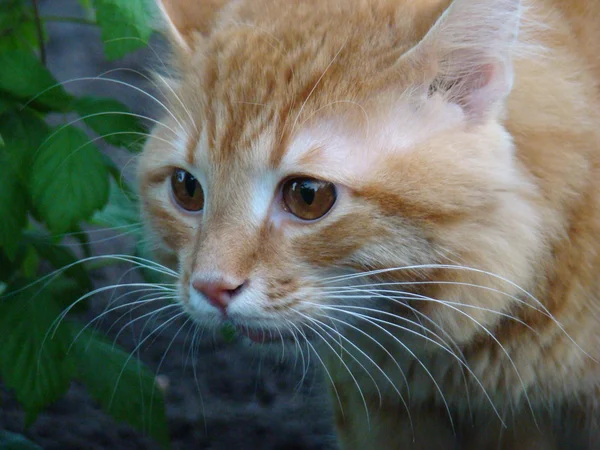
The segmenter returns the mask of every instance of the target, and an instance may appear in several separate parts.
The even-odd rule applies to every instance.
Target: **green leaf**
[[[103,408],[117,420],[126,422],[156,439],[163,447],[168,448],[169,444],[168,432],[163,397],[155,382],[155,378],[152,372],[148,369],[136,358],[121,350],[99,334],[88,329],[78,337],[72,350],[72,356],[76,359],[78,366],[78,379],[83,382],[94,399],[100,403]],[[99,361],[102,365],[102,370],[98,370]]]
[[[143,134],[147,132],[138,119],[128,110],[126,106],[116,100],[108,98],[83,97],[77,99],[74,104],[74,108],[83,119],[85,123],[108,142],[112,145],[126,148],[133,151],[137,151],[141,149],[144,138]]]
[[[33,21],[28,21],[26,22],[15,23],[15,26],[0,39],[0,52],[15,50],[20,50],[29,51],[37,49],[38,45],[37,32],[36,27]]]
[[[32,246],[28,246],[25,252],[21,265],[21,269],[24,277],[32,279],[37,276],[40,263],[40,259],[38,254]]]
[[[110,185],[110,191],[109,200],[106,206],[103,210],[96,213],[90,221],[93,224],[105,227],[118,228],[120,232],[126,233],[130,230],[132,232],[140,227],[140,217],[138,213],[138,206],[136,202],[124,193],[122,189],[117,185],[115,181],[111,180]]]
[[[3,138],[1,133],[0,136],[0,147],[4,147],[5,145],[4,139]]]
[[[10,165],[19,174],[19,178],[24,182],[29,178],[33,161],[33,156],[40,146],[48,136],[49,128],[41,117],[30,109],[25,109],[21,111],[11,109],[0,115],[0,132],[3,137],[5,145],[5,149],[0,149],[0,165]]]
[[[67,111],[70,107],[72,98],[56,80],[37,58],[33,52],[21,50],[14,50],[10,51],[0,51],[0,87],[0,91],[5,91],[26,101],[34,99],[36,103],[61,111]]]
[[[79,2],[83,8],[87,11],[92,9],[92,5],[91,0],[79,0]]]
[[[33,279],[38,275],[37,268],[38,270],[39,256],[33,247],[30,245],[21,237],[17,247],[17,251],[9,257],[6,252],[0,249],[0,280],[13,284],[21,282],[25,279]]]
[[[60,275],[59,277],[52,279],[49,284],[43,286],[43,292],[47,295],[53,298],[57,305],[63,310],[69,307],[69,312],[78,313],[88,311],[89,303],[85,301],[76,302],[90,291],[86,289],[83,289],[81,285],[74,280]]]
[[[146,45],[152,33],[151,22],[153,9],[151,0],[94,0],[97,20],[102,30],[102,38],[104,42],[107,59],[114,59],[119,58],[130,52]]]
[[[61,269],[67,266],[72,265],[71,267],[65,270],[64,274],[68,277],[76,280],[80,287],[84,290],[88,291],[92,289],[92,283],[88,273],[83,264],[75,264],[80,259],[68,248],[54,243],[49,235],[42,234],[39,232],[27,231],[24,235],[24,242],[31,244],[42,258],[49,263],[56,269]]]
[[[95,211],[103,208],[108,200],[109,189],[108,172],[102,156],[83,131],[71,126],[63,128],[46,143],[42,147],[37,153],[32,170],[36,177],[31,177],[29,186],[34,208],[53,233],[62,233],[75,229],[81,221],[89,219]]]
[[[9,280],[16,269],[14,265],[8,258],[4,251],[0,248],[0,281],[5,282]]]
[[[17,259],[16,256],[11,256],[12,260],[8,258],[7,252],[0,247],[0,281],[7,282],[13,278],[16,271],[19,267],[15,260]]]
[[[22,229],[27,224],[27,214],[30,201],[25,183],[30,173],[33,155],[45,137],[48,129],[45,123],[35,114],[29,110],[24,110],[20,112],[10,111],[0,115],[0,132],[4,140],[4,145],[0,147],[0,218],[0,248],[4,248],[8,257],[13,259],[16,253]]]
[[[229,322],[225,322],[222,326],[220,330],[221,334],[225,341],[225,342],[230,343],[234,341],[236,339],[237,335],[237,330],[235,326],[231,323]]]
[[[33,8],[24,4],[20,1],[8,0],[0,0],[3,2],[0,11],[0,52],[18,49],[31,51],[37,49],[39,45],[37,31],[34,19],[34,15]],[[46,38],[46,32],[43,37]]]
[[[24,437],[23,435],[6,431],[4,430],[0,430],[0,450],[42,450],[42,447],[41,447]]]
[[[19,18],[23,13],[23,9],[27,8],[23,4],[23,0],[0,0],[2,7],[0,11],[0,31],[5,31],[11,28],[14,22],[14,18]]]
[[[1,147],[0,153],[0,248],[3,248],[7,256],[11,259],[15,258],[19,243],[21,231],[27,222],[28,200],[26,189],[19,180],[19,176],[14,167],[2,161],[3,160],[1,152],[6,151],[6,147]]]
[[[59,326],[55,334],[49,333],[50,328],[60,313],[60,309],[52,299],[43,293],[29,298],[24,292],[13,297],[3,298],[0,302],[0,347],[0,374],[5,385],[14,391],[18,400],[25,408],[27,426],[33,423],[37,415],[44,407],[60,398],[68,390],[74,370],[73,361],[66,356],[71,339],[71,334],[63,325]]]
[[[12,102],[7,98],[3,98],[0,94],[0,114],[2,114],[6,111],[12,106]]]

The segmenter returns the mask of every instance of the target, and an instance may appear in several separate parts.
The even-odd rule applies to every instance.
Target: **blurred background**
[[[331,418],[326,387],[312,361],[307,373],[299,360],[262,355],[243,342],[228,342],[219,335],[199,335],[184,317],[176,317],[168,307],[157,314],[151,314],[168,305],[167,299],[106,312],[110,302],[127,293],[117,304],[136,301],[144,294],[132,287],[127,290],[107,289],[88,299],[86,308],[78,309],[72,317],[107,335],[106,342],[115,342],[128,354],[137,348],[136,354],[147,366],[164,398],[168,438],[173,449],[333,449]],[[44,449],[159,449],[155,433],[129,419],[136,411],[127,409],[130,392],[135,392],[137,384],[114,391],[115,405],[106,405],[110,390],[97,393],[77,377],[48,405],[30,398],[27,409],[23,406],[21,388],[6,359],[19,356],[8,351],[15,333],[0,317],[0,449],[14,448],[5,443],[22,435]],[[73,97],[113,98],[126,105],[131,113],[156,118],[160,116],[160,106],[151,96],[157,95],[146,76],[150,68],[160,66],[165,50],[164,42],[155,33],[150,39],[149,45],[108,60],[106,37],[87,7],[123,3],[116,0],[39,0],[37,5],[45,30],[44,60],[47,68]],[[85,255],[139,254],[139,223],[111,227],[107,216],[127,216],[126,205],[113,189],[103,215],[80,224],[89,242],[79,238],[83,235],[77,225],[52,235],[43,247],[60,246],[82,259]],[[117,147],[98,138],[103,124],[84,127],[77,114],[66,109],[62,111],[44,111],[44,120],[55,128],[74,121],[72,125],[83,130],[103,155],[114,161],[124,181],[134,184],[135,153],[126,147],[140,144],[140,134]],[[98,259],[94,266],[87,266],[93,289],[123,283],[148,283],[139,270],[125,263],[104,264]],[[8,11],[16,5],[16,0],[0,0],[0,62],[7,47],[2,41],[15,27],[18,40],[26,36],[35,41],[35,20],[20,32],[16,18],[8,16]],[[21,273],[30,259],[37,258],[33,275],[38,276],[54,268],[40,246],[33,258],[28,252],[16,272]],[[34,200],[25,233],[54,222]],[[88,375],[103,371],[109,362],[100,357],[77,362]],[[12,66],[0,63],[0,93],[8,88],[1,83],[12,83],[16,93],[21,76],[10,78]],[[7,133],[19,133],[0,115],[0,135],[6,143],[4,158],[11,159],[11,148]],[[109,18],[127,30],[127,17],[116,17],[119,12],[116,7]],[[142,402],[140,409],[162,408],[158,399],[153,405]],[[89,80],[102,74],[118,82]],[[22,0],[29,12],[34,10],[32,0]],[[4,97],[23,107],[12,93]],[[10,283],[0,277],[1,285],[10,292]],[[131,215],[136,218],[135,203],[130,201]],[[20,329],[27,333],[31,324],[22,323]],[[0,184],[0,202],[11,202],[10,198],[2,196]],[[133,116],[117,116],[117,120],[129,121]],[[35,186],[36,172],[28,175]],[[110,209],[120,200],[119,209]],[[4,99],[0,95],[0,113]]]

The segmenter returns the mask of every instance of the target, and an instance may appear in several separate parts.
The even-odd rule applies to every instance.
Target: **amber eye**
[[[174,196],[179,205],[186,210],[191,211],[199,211],[203,209],[204,205],[204,193],[199,181],[189,173],[181,169],[176,169],[171,177],[171,185]]]
[[[325,215],[332,207],[336,200],[336,190],[332,183],[311,178],[295,178],[287,181],[282,188],[283,202],[286,209],[297,217],[304,220],[315,220]]]

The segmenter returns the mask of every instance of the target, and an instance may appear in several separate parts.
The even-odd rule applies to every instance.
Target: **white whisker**
[[[185,312],[181,312],[166,321],[150,334],[139,342],[138,344],[130,354],[124,363],[115,383],[115,386],[111,395],[108,406],[108,409],[110,409],[114,400],[118,385],[123,374],[129,362],[133,356],[141,347],[152,335],[154,333],[165,328],[169,324],[186,313]]]
[[[113,343],[116,343],[120,336],[126,328],[143,319],[147,317],[151,317],[156,316],[160,313],[169,310],[173,308],[180,308],[180,305],[176,304],[169,304],[167,305],[152,311],[144,314],[131,320],[121,327],[113,339]],[[145,325],[142,329],[142,334],[145,329]],[[148,320],[146,324],[150,321]]]
[[[55,84],[43,90],[25,103],[22,108],[23,109],[42,95],[47,92],[59,86],[64,86],[75,82],[90,81],[98,81],[109,82],[128,87],[148,97],[153,100],[164,109],[166,113],[170,115],[180,128],[184,131],[184,128],[181,123],[169,109],[167,106],[154,96],[140,88],[124,81],[107,78],[103,78],[102,75],[95,77],[79,77]]]
[[[102,112],[94,113],[78,117],[77,119],[74,119],[58,128],[45,139],[39,146],[42,147],[55,136],[63,130],[68,127],[79,122],[90,118],[103,116],[110,115],[118,115],[138,118],[142,119],[147,120],[153,123],[164,127],[173,133],[174,137],[178,135],[172,128],[165,124],[157,120],[144,115],[129,112],[115,111],[104,111]]]
[[[408,396],[410,393],[408,381],[404,372],[397,361],[385,347],[381,343],[364,331],[357,327],[351,324],[326,314],[321,313],[320,315],[330,320],[336,321],[357,331],[368,338],[381,348],[395,364],[401,374],[407,388]],[[408,404],[395,384],[385,372],[385,371],[378,366],[368,355],[354,345],[351,341],[340,334],[340,336],[350,343],[377,368],[387,381],[388,381],[392,388],[398,395],[408,414],[411,430],[414,437],[414,431],[412,419]],[[320,322],[324,325],[326,323]]]
[[[131,307],[135,305],[139,305],[137,307],[125,313],[126,314],[144,305],[157,301],[165,299],[172,298],[173,297],[156,297],[158,298],[146,299],[132,302],[116,306],[104,311],[104,312],[91,320],[79,331],[73,339],[71,344],[68,349],[67,353],[69,352],[77,340],[86,329],[99,320],[105,316],[117,310],[128,307]],[[117,323],[124,315],[118,319],[113,323]],[[109,329],[107,333],[111,330]]]
[[[471,287],[499,294],[511,299],[544,315],[550,317],[549,313],[539,309],[519,298],[506,292],[488,286],[465,282],[443,281],[427,280],[429,281],[414,281],[390,282],[374,283],[348,286],[347,289],[362,288],[367,288],[379,286],[415,286],[438,285],[449,285]],[[418,294],[405,293],[408,295],[416,295]],[[333,288],[325,288],[329,290]],[[391,290],[388,292],[395,292]]]
[[[347,342],[378,369],[382,372],[381,368],[361,349],[349,339],[335,330],[334,328],[315,318],[303,314],[297,310],[294,311],[309,321],[310,321],[318,327],[334,340],[336,339],[327,331],[322,328],[324,327],[339,335],[340,338]],[[348,355],[353,358],[356,363],[362,368],[373,383],[378,393],[379,403],[382,407],[383,401],[381,391],[375,379],[363,364],[351,353],[347,352]]]
[[[337,400],[339,405],[342,416],[344,416],[343,407],[340,396],[332,376],[328,369],[326,365],[315,348],[310,342],[303,331],[298,327],[291,321],[288,323],[297,330],[299,334],[303,336],[305,342],[312,350],[315,354],[316,357],[321,364],[330,382],[335,394]],[[368,410],[367,412],[367,418],[368,416]]]
[[[290,134],[293,134],[293,131],[296,129],[297,123],[306,105],[314,92],[330,68],[334,63],[346,45],[348,39],[346,38],[335,55],[334,56],[321,75],[318,79],[306,98],[301,106],[300,110],[297,114]]]
[[[481,389],[492,408],[504,427],[506,426],[494,403],[482,383],[470,367],[463,360],[447,347],[432,339],[415,331],[395,323],[351,311],[347,311],[342,308],[361,310],[365,309],[368,310],[372,309],[358,306],[344,306],[343,308],[331,307],[327,307],[362,319],[372,324],[388,335],[393,339],[415,358],[416,361],[423,367],[425,371],[429,373],[428,369],[422,365],[422,363],[408,347],[388,330],[380,326],[376,322],[382,323],[420,337],[442,349],[455,359],[461,366],[465,368],[474,379]],[[375,310],[378,314],[388,315],[397,318],[394,314]],[[437,385],[436,380],[430,375],[433,382]],[[441,394],[439,386],[436,387]],[[446,407],[449,413],[448,405],[446,403]]]
[[[164,94],[159,86],[166,86],[171,93],[176,99],[187,114],[191,124],[195,127],[195,131],[198,132],[197,124],[188,108],[185,105],[181,99],[170,85],[163,76],[156,72],[152,75],[160,80],[160,85],[154,80],[150,77],[143,73],[137,70],[129,68],[117,68],[106,71],[99,76],[104,76],[110,73],[118,71],[123,71],[130,72],[142,77],[153,84],[160,92]],[[152,48],[150,48],[151,50],[157,57],[161,63],[165,71],[169,71],[164,63],[160,58],[157,52]]]
[[[36,280],[21,288],[0,296],[0,298],[8,298],[26,290],[36,285],[48,280],[39,291],[32,295],[33,298],[46,287],[57,277],[74,266],[92,261],[110,259],[135,264],[146,269],[161,273],[179,279],[179,275],[174,271],[153,261],[141,257],[119,254],[101,255],[83,258],[62,267]],[[161,286],[167,286],[165,283]]]
[[[185,321],[179,328],[170,341],[162,356],[160,361],[155,371],[156,374],[159,374],[163,363],[170,349],[175,341],[177,337],[186,325],[192,320],[189,316]],[[150,401],[150,405],[149,410],[151,415],[154,399],[154,394],[156,386],[155,384],[153,388]]]
[[[553,316],[543,303],[529,292],[520,286],[506,278],[485,270],[466,266],[447,264],[421,264],[390,268],[380,269],[325,278],[321,283],[326,284],[377,275],[398,271],[420,270],[427,269],[439,269],[465,271],[485,275],[495,279],[506,283],[531,300],[538,305],[547,316],[576,347],[580,351],[594,362],[599,363],[598,361],[581,347],[564,328],[560,322]]]
[[[449,406],[441,389],[441,388],[429,370],[416,355],[410,348],[399,339],[395,338],[396,342],[397,342],[414,358],[425,371],[431,379],[441,397],[447,411],[448,416],[453,430],[454,430],[454,425]],[[422,337],[426,337],[414,331],[413,333]],[[344,312],[352,314],[349,310]],[[450,349],[445,349],[448,351],[453,354]],[[392,333],[387,332],[392,336]],[[338,311],[344,311],[339,309],[338,309]]]
[[[66,233],[54,234],[48,235],[47,242],[48,240],[48,245],[55,245],[54,239],[61,239],[66,237],[81,236],[86,236],[90,234],[106,232],[123,229],[136,228],[142,228],[142,222],[110,227],[96,228],[83,231],[70,232]]]
[[[454,306],[478,310],[492,313],[516,322],[527,328],[535,334],[540,334],[524,321],[512,315],[488,308],[474,305],[437,299],[419,294],[410,293],[391,290],[361,290],[357,289],[356,292],[364,292],[370,294],[375,297],[391,300],[405,307],[410,307],[406,303],[399,300],[420,301],[425,301],[446,306]],[[334,295],[328,297],[335,299],[366,298],[366,295]]]
[[[304,325],[313,332],[314,332],[316,336],[320,337],[323,342],[327,345],[338,358],[340,362],[344,367],[354,382],[356,386],[363,403],[365,409],[368,428],[370,430],[370,419],[368,406],[362,390],[358,381],[350,369],[339,354],[335,350],[329,343],[316,329],[305,323]]]

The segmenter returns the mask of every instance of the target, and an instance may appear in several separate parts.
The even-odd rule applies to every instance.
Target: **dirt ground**
[[[320,372],[312,370],[303,378],[302,365],[291,360],[282,361],[276,357],[261,358],[257,352],[243,343],[226,344],[217,337],[207,336],[199,343],[195,375],[189,355],[191,336],[180,320],[163,329],[154,342],[142,350],[141,358],[167,382],[166,405],[173,449],[287,449],[325,449],[334,448],[330,413]],[[37,422],[24,434],[47,450],[114,449],[158,449],[157,444],[126,425],[117,423],[100,409],[81,385],[73,384],[67,395],[40,415]],[[67,23],[52,23],[48,28],[50,37],[47,48],[49,67],[61,82],[77,77],[95,76],[114,68],[142,70],[158,59],[151,50],[144,50],[113,63],[104,61],[99,30],[87,25]],[[156,109],[152,101],[129,88],[105,83],[76,82],[66,86],[72,93],[114,96],[131,107],[134,112],[155,116]],[[13,396],[0,386],[0,428],[23,433],[24,416]],[[46,0],[40,2],[45,15],[81,15],[77,0]],[[132,244],[124,238],[104,240],[111,234],[93,234],[97,254],[122,252]],[[137,345],[145,320],[140,320],[133,326],[125,328],[117,340],[128,351]],[[148,82],[135,72],[121,71],[110,76],[146,89]],[[95,282],[100,286],[114,283],[123,273],[123,267],[116,267],[100,273]],[[105,309],[107,298],[97,298],[84,320],[91,320]],[[112,149],[105,149],[123,166],[127,166],[130,156]],[[100,323],[99,329],[106,331],[122,313],[116,312]],[[109,336],[116,337],[120,325],[110,329]],[[131,319],[149,311],[142,309],[133,312]]]

